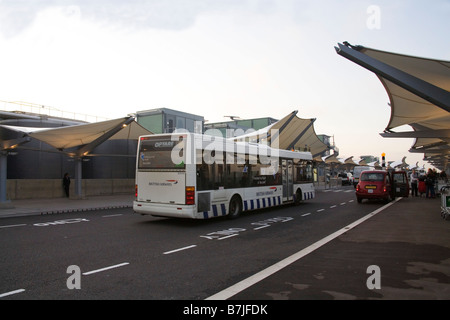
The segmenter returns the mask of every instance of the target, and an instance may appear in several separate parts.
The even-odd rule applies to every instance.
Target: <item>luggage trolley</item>
[[[442,218],[446,220],[450,220],[450,185],[446,185],[446,186],[441,187],[440,191],[441,193],[441,214]]]

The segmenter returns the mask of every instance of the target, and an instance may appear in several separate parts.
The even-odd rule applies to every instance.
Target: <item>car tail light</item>
[[[356,187],[356,191],[358,191],[359,193],[360,189],[360,185],[358,184]]]
[[[387,187],[386,184],[383,188],[383,192],[387,192]]]
[[[195,187],[186,187],[186,192],[185,201],[186,205],[194,205],[195,203]]]

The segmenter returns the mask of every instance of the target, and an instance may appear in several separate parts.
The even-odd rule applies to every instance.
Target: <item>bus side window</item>
[[[243,167],[242,171],[241,182],[241,187],[246,187],[248,185],[249,177],[249,173],[251,169],[249,165],[246,163]]]

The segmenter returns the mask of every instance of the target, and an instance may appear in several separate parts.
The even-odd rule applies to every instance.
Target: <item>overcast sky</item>
[[[341,157],[368,155],[380,156],[385,151],[387,161],[401,160],[404,155],[408,164],[430,165],[422,161],[423,155],[408,153],[414,139],[386,139],[379,135],[387,125],[390,117],[389,99],[381,83],[373,73],[338,55],[333,47],[344,41],[377,49],[421,57],[450,60],[450,0],[419,1],[415,0],[365,1],[245,0],[84,0],[0,0],[0,100],[29,102],[64,110],[111,118],[122,117],[138,111],[164,107],[200,115],[210,122],[226,121],[228,115],[250,118],[270,117],[280,119],[296,109],[300,118],[316,118],[315,133],[333,136]]]

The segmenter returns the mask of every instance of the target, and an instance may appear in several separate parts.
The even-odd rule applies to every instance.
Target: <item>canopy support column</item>
[[[6,199],[6,192],[7,172],[7,151],[0,151],[0,206],[3,204],[8,202]]]
[[[75,192],[76,198],[81,199],[82,197],[82,159],[81,157],[77,157],[75,160]]]

